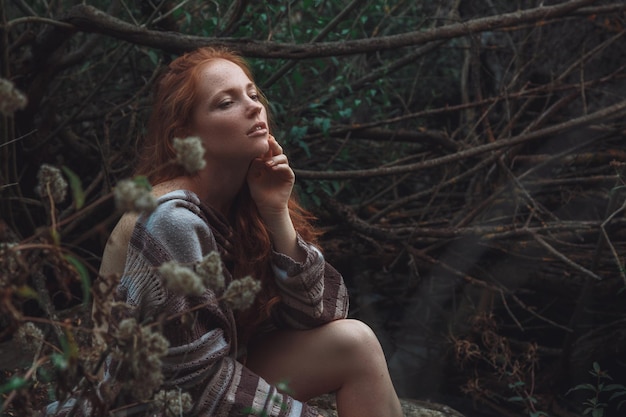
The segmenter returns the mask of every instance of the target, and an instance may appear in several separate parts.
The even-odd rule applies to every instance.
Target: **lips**
[[[266,123],[262,122],[257,122],[259,123],[254,124],[252,128],[246,134],[250,136],[255,135],[265,135],[267,132],[267,127]]]

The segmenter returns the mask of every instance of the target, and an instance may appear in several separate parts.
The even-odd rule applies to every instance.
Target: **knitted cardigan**
[[[129,245],[125,269],[115,296],[116,300],[125,302],[138,322],[152,322],[161,317],[180,317],[173,320],[165,321],[161,329],[170,344],[167,355],[162,359],[165,389],[179,388],[191,394],[195,406],[189,415],[207,417],[221,417],[259,415],[275,417],[319,416],[315,409],[282,393],[237,361],[237,334],[233,312],[217,300],[220,294],[208,288],[201,296],[184,296],[167,290],[158,271],[160,264],[172,260],[182,264],[193,264],[212,251],[218,251],[227,263],[233,242],[231,229],[223,216],[201,202],[193,192],[178,190],[159,197],[157,209],[150,215],[140,217],[133,231]],[[278,328],[307,329],[348,316],[348,294],[341,275],[325,261],[320,251],[298,237],[298,244],[307,254],[305,262],[300,263],[283,254],[272,252],[272,266],[281,300],[273,309],[272,322]],[[191,324],[183,324],[181,313],[202,304]],[[223,268],[226,284],[232,280],[230,268]]]

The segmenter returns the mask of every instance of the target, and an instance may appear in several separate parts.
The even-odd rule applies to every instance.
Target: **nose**
[[[250,98],[248,100],[247,112],[252,116],[256,116],[264,108],[262,103],[254,100]]]

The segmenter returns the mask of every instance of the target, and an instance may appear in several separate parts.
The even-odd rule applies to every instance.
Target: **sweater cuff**
[[[272,268],[277,278],[284,280],[285,279],[298,275],[316,263],[325,261],[320,250],[313,245],[305,242],[299,234],[297,236],[297,245],[304,250],[307,255],[304,262],[298,262],[286,255],[275,251],[272,252]]]

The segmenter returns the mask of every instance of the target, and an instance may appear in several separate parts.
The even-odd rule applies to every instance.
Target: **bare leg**
[[[286,382],[292,396],[297,399],[304,401],[325,393],[336,391],[338,412],[339,417],[401,417],[402,413],[399,401],[388,372],[386,361],[381,346],[372,330],[361,321],[346,319],[332,322],[312,330],[300,331],[278,331],[251,345],[246,365],[269,382],[275,384]]]

